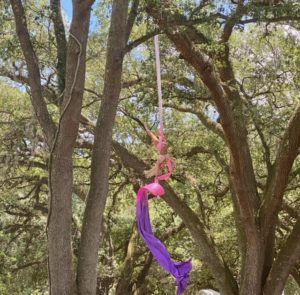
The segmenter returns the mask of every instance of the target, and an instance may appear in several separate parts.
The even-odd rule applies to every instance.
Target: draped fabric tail
[[[182,294],[187,287],[189,280],[189,275],[192,269],[192,263],[190,258],[188,261],[182,262],[177,262],[176,261],[175,266],[177,269],[178,273],[178,277],[176,277],[177,281],[177,287],[178,285],[177,291],[177,295],[178,295]]]
[[[164,161],[162,162],[157,162],[159,166],[162,164],[168,168],[168,172],[164,174],[157,174],[153,183],[148,184],[140,188],[137,195],[137,221],[140,234],[144,240],[153,255],[163,268],[174,276],[177,282],[177,295],[181,295],[187,287],[190,273],[192,269],[192,264],[191,260],[184,262],[174,262],[171,258],[170,254],[165,246],[158,238],[154,236],[149,214],[148,199],[149,192],[155,196],[162,196],[164,193],[164,188],[160,185],[159,181],[166,180],[171,176],[175,162],[167,153],[167,141],[164,133],[163,110],[163,105],[161,81],[159,43],[157,34],[154,38],[155,50],[158,94],[160,123],[159,138],[158,142],[155,142],[155,146],[159,153],[160,157],[163,157]],[[163,167],[159,167],[161,171],[163,171]]]
[[[164,193],[164,189],[162,187],[159,183],[153,183],[140,188],[137,195],[137,221],[140,234],[144,240],[152,254],[164,269],[173,275],[176,279],[178,288],[177,289],[177,294],[179,295],[183,293],[187,286],[189,278],[189,274],[192,268],[191,260],[184,262],[174,262],[171,258],[170,254],[165,246],[158,238],[154,236],[150,219],[149,213],[148,200],[148,196],[149,192],[155,195],[161,195]]]

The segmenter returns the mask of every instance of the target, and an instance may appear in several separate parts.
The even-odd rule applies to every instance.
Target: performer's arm
[[[159,138],[148,128],[147,124],[144,123],[144,126],[146,131],[148,135],[152,140],[154,144],[157,144],[159,142]]]

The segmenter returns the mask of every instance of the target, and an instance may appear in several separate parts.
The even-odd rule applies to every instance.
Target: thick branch
[[[13,10],[16,27],[16,31],[22,50],[24,56],[27,64],[28,73],[31,92],[31,98],[35,113],[41,127],[46,138],[46,140],[49,146],[51,145],[54,138],[56,128],[54,123],[51,118],[49,113],[45,102],[43,98],[43,94],[41,84],[41,80],[39,68],[38,60],[33,48],[27,26],[26,18],[21,0],[11,0],[10,2]]]
[[[136,254],[137,249],[138,233],[136,222],[134,222],[133,228],[131,234],[128,244],[127,249],[125,260],[123,263],[123,268],[121,272],[120,278],[117,285],[116,290],[116,295],[128,295],[132,293],[130,289],[131,289],[131,283],[134,266],[135,262],[137,258],[137,252]]]
[[[145,280],[148,274],[153,261],[153,256],[150,251],[145,260],[144,265],[141,271],[138,273],[136,281],[136,287],[138,292],[142,289],[145,282]],[[140,291],[143,292],[143,290]]]
[[[131,6],[130,12],[128,17],[126,31],[126,42],[128,41],[134,24],[136,17],[138,13],[138,9],[140,1],[141,0],[133,0]]]
[[[64,25],[61,12],[61,7],[60,0],[51,0],[50,2],[50,6],[52,11],[51,16],[54,26],[55,35],[57,47],[57,67],[58,83],[60,92],[61,94],[64,90],[65,86],[65,75],[67,44]]]
[[[193,109],[169,104],[165,104],[166,107],[168,107],[172,108],[181,112],[186,112],[190,113],[195,114],[204,126],[209,130],[210,130],[220,137],[224,140],[225,140],[223,128],[222,128],[221,124],[218,123],[209,118],[201,108],[199,107]]]
[[[278,295],[282,294],[286,281],[293,268],[300,259],[300,220],[299,218],[285,244],[282,248],[278,255],[278,256],[273,264],[264,289],[264,295]]]
[[[111,23],[108,37],[103,96],[95,130],[95,137],[92,155],[91,174],[91,184],[87,199],[84,215],[80,245],[79,250],[79,258],[77,272],[77,277],[79,293],[83,295],[90,294],[95,294],[97,274],[97,261],[100,238],[102,219],[108,191],[109,169],[109,164],[111,149],[113,127],[121,88],[121,80],[124,54],[124,50],[128,33],[126,29],[128,9],[128,0],[114,0],[112,8]]]
[[[253,18],[242,20],[237,23],[241,24],[245,24],[261,22],[273,23],[280,22],[298,21],[300,20],[300,17],[298,16],[283,16],[279,17],[270,18],[266,17],[258,18]]]
[[[169,28],[168,23],[170,18],[170,14],[157,6],[157,2],[151,1],[147,8],[148,13],[153,17],[161,28],[166,30],[166,34],[180,52],[185,60],[196,70],[203,82],[207,87],[217,107],[224,132],[227,144],[230,150],[232,162],[231,169],[231,175],[234,191],[237,198],[235,210],[239,217],[240,227],[244,233],[247,247],[246,246],[243,264],[241,284],[241,293],[246,292],[257,293],[260,288],[259,284],[260,280],[259,266],[260,254],[259,250],[261,242],[259,236],[259,231],[257,230],[256,215],[260,205],[254,171],[249,146],[247,140],[247,133],[245,121],[242,115],[243,111],[243,104],[236,85],[232,68],[229,59],[229,49],[227,44],[224,44],[224,50],[219,55],[218,61],[226,64],[220,68],[209,55],[209,53],[197,49],[192,41],[194,40],[194,30],[187,27],[184,32],[177,27]],[[248,276],[247,273],[253,273],[253,276]],[[203,39],[201,43],[206,43]]]
[[[244,4],[243,6],[243,1],[238,1],[238,4],[236,9],[228,18],[226,22],[224,27],[222,36],[221,38],[222,42],[227,42],[229,39],[232,33],[234,27],[246,11]]]
[[[280,210],[282,203],[284,192],[288,183],[289,176],[295,159],[299,153],[300,141],[300,102],[298,105],[290,121],[279,146],[270,180],[266,190],[265,197],[260,214],[261,223],[263,227],[265,234],[268,234],[269,230],[273,228],[274,229],[278,213]]]
[[[49,162],[49,209],[47,225],[49,260],[49,280],[50,294],[72,294],[76,293],[76,289],[73,270],[71,241],[72,211],[73,175],[73,163],[72,159],[73,151],[78,131],[84,89],[86,66],[86,50],[89,28],[91,8],[87,3],[88,1],[73,1],[73,16],[70,31],[67,52],[65,89],[60,111],[60,116],[57,130],[50,153]]]
[[[145,42],[159,33],[161,31],[158,29],[154,29],[156,30],[151,31],[140,37],[135,40],[131,41],[125,48],[124,52],[127,53],[129,52],[136,47]]]

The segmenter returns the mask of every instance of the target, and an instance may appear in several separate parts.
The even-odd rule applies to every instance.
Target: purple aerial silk
[[[158,98],[159,103],[160,129],[159,142],[153,142],[161,157],[165,157],[165,161],[159,164],[167,165],[168,173],[161,175],[157,175],[154,182],[140,188],[137,195],[137,220],[139,231],[142,237],[153,255],[164,269],[173,275],[176,279],[178,288],[177,289],[177,295],[181,295],[187,287],[190,272],[192,269],[191,259],[185,262],[175,262],[172,260],[168,251],[164,245],[153,233],[149,215],[148,198],[149,192],[155,196],[161,196],[165,193],[163,188],[159,183],[160,180],[167,180],[171,175],[173,170],[174,162],[166,153],[167,147],[167,142],[164,135],[163,112],[163,103],[161,85],[160,63],[159,52],[159,45],[158,36],[154,36],[155,44],[156,68],[157,74]],[[160,167],[161,170],[164,167]]]
[[[158,238],[154,236],[151,224],[149,215],[148,198],[148,194],[150,193],[156,196],[160,196],[164,194],[164,189],[157,181],[150,184],[144,186],[139,189],[137,196],[137,221],[140,234],[146,243],[148,247],[153,255],[164,269],[173,275],[176,279],[178,288],[177,289],[177,295],[182,294],[187,287],[189,278],[190,271],[192,270],[192,264],[191,260],[184,262],[175,262],[172,260],[168,251],[164,245]]]

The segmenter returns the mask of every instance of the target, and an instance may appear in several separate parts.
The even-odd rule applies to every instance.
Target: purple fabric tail
[[[158,238],[154,236],[150,220],[148,202],[148,193],[150,192],[155,195],[160,195],[164,193],[163,189],[159,183],[154,183],[140,188],[137,195],[137,218],[138,226],[140,234],[144,240],[153,255],[164,269],[173,275],[176,279],[178,288],[177,289],[177,295],[182,294],[187,287],[190,272],[192,269],[192,264],[191,260],[184,262],[174,262],[171,258],[169,253],[165,246]],[[151,186],[160,192],[156,193],[151,187]]]

